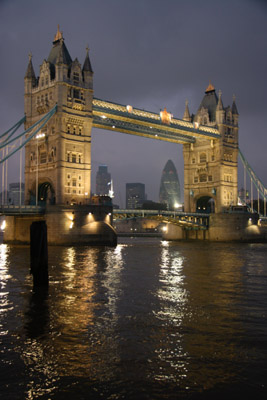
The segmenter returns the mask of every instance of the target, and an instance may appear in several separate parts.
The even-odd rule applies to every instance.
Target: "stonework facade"
[[[36,78],[30,55],[29,62],[24,80],[25,86],[25,93],[24,97],[26,121],[25,129],[29,128],[57,104],[57,112],[49,121],[44,128],[38,138],[32,139],[25,147],[25,204],[36,204],[36,189],[38,181],[38,203],[59,204],[88,204],[91,190],[91,139],[92,117],[93,83],[93,73],[89,57],[88,48],[83,67],[76,58],[73,62],[64,43],[63,35],[58,29],[48,59],[44,60],[40,68],[40,76]]]
[[[221,135],[221,139],[203,139],[197,138],[195,144],[184,144],[183,148],[184,160],[184,207],[186,212],[220,212],[232,205],[236,205],[238,200],[238,113],[234,98],[232,107],[224,107],[222,102],[221,93],[217,96],[215,88],[210,84],[206,90],[204,97],[195,116],[190,116],[187,103],[184,115],[184,120],[191,120],[197,126],[202,125],[216,127],[219,131]]]

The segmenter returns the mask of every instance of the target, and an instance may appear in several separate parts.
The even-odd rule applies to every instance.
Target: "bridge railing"
[[[32,205],[20,205],[22,206],[14,205],[3,205],[1,206],[0,207],[0,214],[3,215],[11,215],[30,214],[43,214],[45,211],[45,207]]]

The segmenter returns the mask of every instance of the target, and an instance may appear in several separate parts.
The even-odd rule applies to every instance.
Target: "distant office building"
[[[18,183],[11,183],[9,184],[8,199],[8,203],[11,205],[17,205],[24,204],[24,198],[25,184],[17,182]],[[21,190],[21,195],[20,193]]]
[[[168,209],[173,209],[177,207],[181,200],[180,195],[180,185],[178,175],[175,167],[172,161],[168,160],[163,170],[161,179],[159,197],[159,202],[166,204]]]
[[[134,209],[142,207],[143,203],[146,199],[145,190],[145,185],[141,183],[127,183],[126,186],[126,209]]]
[[[238,196],[242,204],[247,204],[249,201],[249,191],[244,189],[245,188],[241,188],[238,193]]]
[[[100,165],[96,175],[96,194],[99,195],[109,195],[111,180],[111,175],[108,171],[108,167],[105,165]]]

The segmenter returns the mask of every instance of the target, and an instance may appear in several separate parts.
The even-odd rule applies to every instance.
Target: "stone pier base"
[[[6,225],[3,239],[4,243],[30,244],[30,227],[32,222],[44,220],[47,225],[47,239],[49,245],[106,245],[115,246],[117,243],[117,236],[115,231],[112,226],[112,207],[103,205],[55,206],[47,206],[45,214],[35,215],[5,216]]]
[[[219,241],[223,242],[227,241],[250,242],[267,242],[267,227],[262,225],[257,214],[243,213],[219,213],[217,214],[212,214],[209,219],[209,226],[207,230],[187,230],[183,227],[170,224],[167,225],[167,230],[163,234],[163,239],[168,240],[198,240]]]

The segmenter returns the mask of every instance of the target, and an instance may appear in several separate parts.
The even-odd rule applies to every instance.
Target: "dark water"
[[[230,396],[243,399],[264,399],[267,391],[267,244],[168,243],[155,239],[125,239],[115,248],[83,248],[49,247],[50,290],[32,292],[32,278],[29,274],[29,247],[0,245],[0,269],[1,279],[0,302],[0,373],[0,399],[207,399],[226,399]]]

